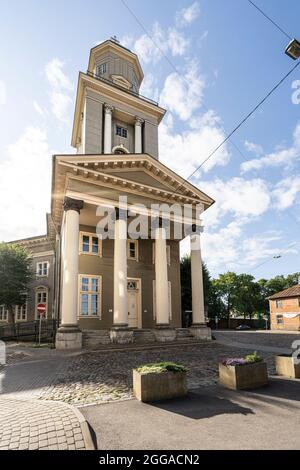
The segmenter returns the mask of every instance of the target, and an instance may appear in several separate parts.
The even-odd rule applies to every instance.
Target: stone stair
[[[133,337],[134,344],[135,343],[141,344],[144,343],[155,343],[156,341],[156,339],[153,330],[149,329],[137,329],[139,330],[134,330]]]
[[[176,328],[177,336],[177,341],[181,341],[192,340],[196,339],[194,337],[188,328]]]
[[[110,335],[109,330],[83,330],[83,348],[90,349],[91,349],[111,344]]]

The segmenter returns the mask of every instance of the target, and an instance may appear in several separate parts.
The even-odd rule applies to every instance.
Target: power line
[[[294,39],[284,30],[273,20],[260,8],[251,0],[248,0],[249,3],[255,8],[268,20],[282,33],[291,40]]]
[[[276,256],[272,255],[271,257],[259,264],[249,271],[246,273],[249,274],[256,270],[260,267],[273,260],[274,259],[276,259]],[[299,240],[292,243],[284,250],[280,252],[279,250],[279,256],[277,257],[281,257],[284,254],[288,252],[290,249],[291,248],[299,243],[300,243],[300,240]]]
[[[187,180],[193,177],[210,158],[222,147],[239,128],[258,110],[261,106],[277,89],[293,72],[300,64],[298,61],[295,66],[287,72],[266,95],[260,100],[258,104],[254,106],[251,110],[234,128],[217,146],[193,172],[188,176]],[[175,194],[182,187],[181,183],[180,186],[178,186],[173,194]]]

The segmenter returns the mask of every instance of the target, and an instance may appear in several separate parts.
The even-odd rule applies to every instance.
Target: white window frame
[[[131,239],[127,240],[127,256],[128,260],[133,260],[138,261],[139,259],[139,250],[138,240],[134,240]],[[130,256],[130,245],[132,242],[135,246],[135,255],[134,257]]]
[[[128,129],[125,127],[118,124],[116,124],[116,135],[122,138],[127,139],[128,137]],[[118,133],[118,129],[120,129],[121,134]],[[126,135],[122,135],[124,134],[124,130]]]
[[[48,277],[49,275],[49,265],[50,265],[49,261],[38,261],[36,264],[36,276],[40,278],[43,277]],[[44,274],[45,266],[46,268],[46,274]]]
[[[97,76],[101,76],[105,74],[107,70],[107,62],[104,62],[104,63],[97,65],[96,70],[96,74]]]
[[[7,322],[8,324],[8,311],[2,304],[0,307],[0,322]]]
[[[172,319],[172,288],[171,281],[168,281],[168,297],[169,303],[168,301],[169,307],[169,321],[173,320]],[[154,278],[153,283],[153,319],[156,320],[156,282]]]
[[[18,322],[26,322],[27,320],[28,307],[26,302],[24,305],[20,306],[16,305],[15,308],[15,321]],[[19,319],[18,317],[19,315]]]
[[[283,308],[283,301],[281,300],[275,300],[276,308]]]
[[[277,325],[281,325],[284,324],[284,317],[281,313],[280,315],[277,315],[276,318],[276,323]]]
[[[85,255],[102,256],[102,239],[98,237],[98,235],[94,233],[80,231],[79,244],[79,254],[81,255]],[[89,237],[89,251],[83,251],[83,238],[84,236]],[[98,252],[96,253],[95,254],[92,250],[93,244],[93,238],[97,238],[98,240]]]
[[[79,274],[78,279],[78,318],[96,318],[101,319],[102,313],[102,276],[98,275],[83,274]],[[88,314],[81,314],[81,294],[88,294]],[[96,294],[98,295],[97,308],[97,315],[91,315],[91,295]],[[98,291],[96,292],[90,289],[90,283],[92,279],[98,279]],[[88,290],[82,290],[82,281],[83,277],[89,279],[88,286]]]
[[[48,317],[48,313],[49,293],[49,289],[45,287],[39,287],[36,289],[35,298],[35,320],[39,320],[40,316],[38,312],[37,311],[37,305],[40,303],[45,303],[46,305],[46,311],[44,316],[43,314],[43,318],[47,319]],[[46,301],[45,301],[42,299],[39,300],[38,296],[43,294],[46,294]]]
[[[170,245],[167,244],[166,246],[167,258],[167,263],[169,267],[171,264],[171,249]],[[152,243],[152,262],[154,265],[155,261],[155,243],[156,242]]]

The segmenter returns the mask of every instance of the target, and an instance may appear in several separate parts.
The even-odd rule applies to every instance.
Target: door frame
[[[137,295],[138,305],[137,324],[137,329],[141,329],[142,327],[142,286],[142,282],[141,278],[139,278],[127,277],[127,282],[130,281],[137,281],[139,286],[138,288]]]

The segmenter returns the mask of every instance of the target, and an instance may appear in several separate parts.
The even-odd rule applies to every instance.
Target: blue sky
[[[295,63],[283,53],[288,39],[252,7],[247,0],[171,0],[157,1],[126,0],[127,4],[163,51],[162,55],[120,0],[110,2],[90,0],[12,1],[1,4],[0,53],[0,199],[0,239],[7,240],[39,234],[45,232],[45,212],[49,210],[50,194],[51,154],[56,153],[73,153],[70,142],[78,70],[86,71],[90,47],[116,34],[124,45],[138,53],[145,73],[142,94],[159,99],[168,112],[160,130],[160,159],[186,178],[236,124]],[[204,217],[203,255],[213,275],[229,270],[252,273],[259,278],[299,271],[299,244],[292,245],[299,240],[300,148],[300,104],[292,103],[292,96],[300,85],[300,66],[258,111],[234,136],[228,144],[202,167],[192,181],[217,200]],[[257,4],[292,36],[300,36],[299,25],[300,5],[297,0],[257,0]],[[166,58],[180,71],[178,76]],[[279,259],[272,259],[278,254],[283,256]]]

